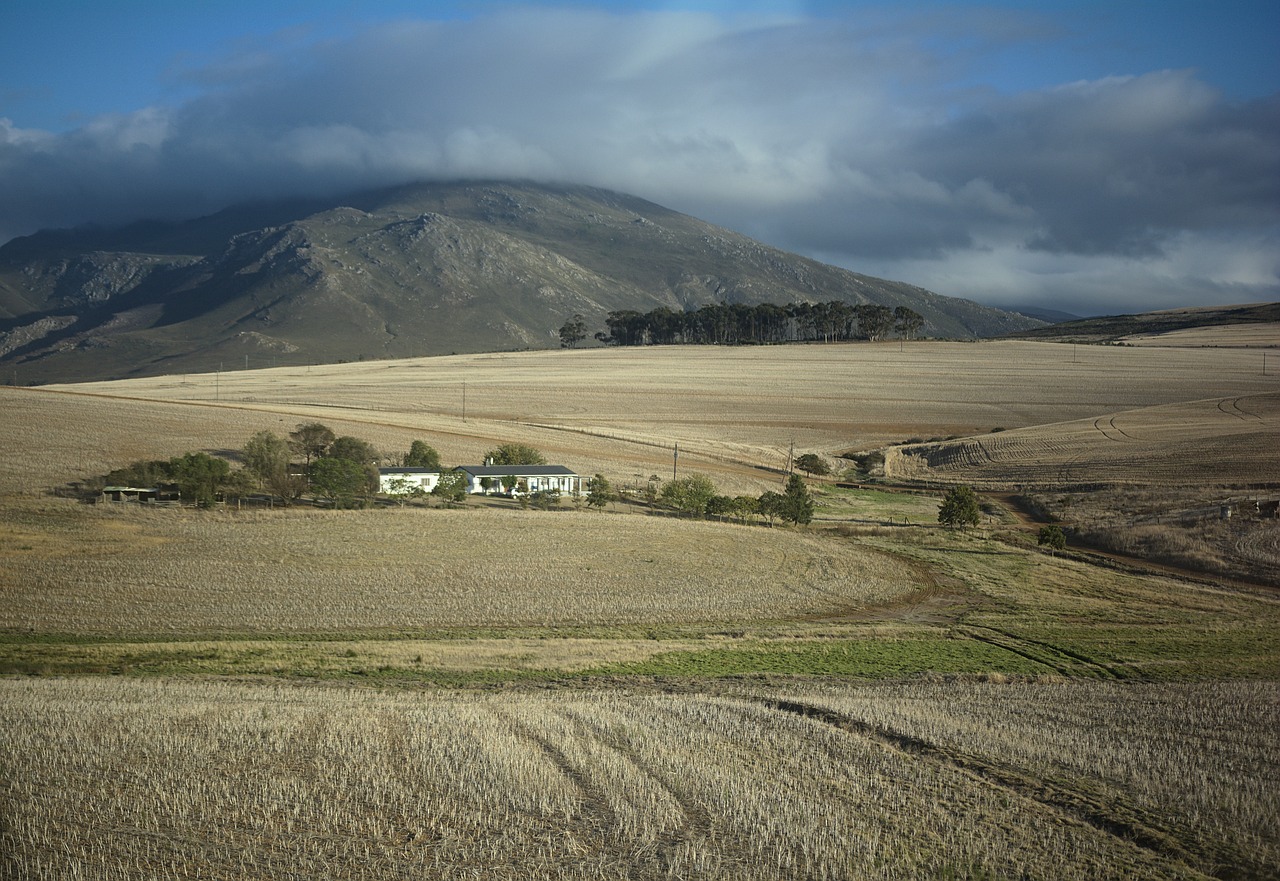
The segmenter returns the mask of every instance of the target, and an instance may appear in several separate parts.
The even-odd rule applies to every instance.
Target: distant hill
[[[1054,324],[1082,320],[1082,316],[1062,311],[1036,306],[1017,306],[1008,308],[1011,311],[1050,324]]]
[[[962,338],[997,336],[1039,325],[1036,320],[904,284],[857,274],[762,245],[751,239],[632,196],[586,187],[492,182],[411,185],[351,195],[335,202],[297,201],[241,206],[182,223],[140,223],[120,228],[47,231],[15,240],[0,248],[0,378],[24,384],[364,359],[557,347],[559,326],[578,312],[592,334],[611,310],[694,309],[710,303],[850,302],[908,306],[925,317],[925,335]]]
[[[1089,318],[1016,331],[1007,335],[1011,338],[1105,343],[1122,341],[1129,337],[1164,334],[1198,328],[1232,325],[1253,325],[1280,322],[1280,302],[1242,305],[1185,308],[1143,313]]]

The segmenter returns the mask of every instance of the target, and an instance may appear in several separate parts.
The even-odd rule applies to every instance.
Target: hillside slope
[[[0,247],[0,370],[23,384],[348,360],[557,347],[559,325],[579,312],[593,333],[612,310],[693,309],[710,303],[815,302],[831,300],[910,307],[926,318],[925,334],[953,337],[995,336],[1036,325],[1031,319],[899,283],[864,276],[764,246],[751,239],[634,197],[587,187],[477,182],[414,185],[348,196],[337,204],[305,201],[241,207],[180,224],[143,223],[120,229],[43,232]]]
[[[1193,307],[1134,314],[1092,317],[1021,330],[1008,335],[1013,338],[1049,341],[1103,343],[1132,342],[1138,339],[1159,344],[1158,336],[1208,327],[1254,327],[1280,323],[1280,302],[1223,306]]]

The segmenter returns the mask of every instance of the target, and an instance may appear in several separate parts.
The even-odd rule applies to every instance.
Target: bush
[[[969,486],[957,486],[948,491],[940,506],[938,517],[939,523],[951,527],[976,526],[980,521],[979,502],[976,494]]]
[[[1061,528],[1055,525],[1047,525],[1040,528],[1038,535],[1038,545],[1050,548],[1053,552],[1065,549],[1065,536]]]
[[[659,501],[666,505],[684,513],[702,515],[706,512],[708,503],[717,494],[714,484],[706,475],[694,474],[688,477],[676,479],[664,484],[658,496]]]

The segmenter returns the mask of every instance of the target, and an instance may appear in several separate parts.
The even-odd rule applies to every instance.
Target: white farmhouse
[[[391,495],[406,495],[419,492],[424,493],[432,492],[440,480],[440,471],[409,467],[379,468],[379,492]]]
[[[468,465],[457,468],[467,476],[467,493],[523,495],[543,491],[556,491],[563,495],[579,495],[583,492],[582,478],[564,466],[552,465],[523,465],[505,466],[485,465],[481,466]]]

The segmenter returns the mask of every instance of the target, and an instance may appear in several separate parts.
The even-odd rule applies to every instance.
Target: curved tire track
[[[1165,827],[1160,819],[1133,805],[1087,792],[1064,782],[1032,776],[1016,768],[957,750],[940,746],[906,733],[876,726],[859,719],[822,707],[789,699],[757,698],[759,702],[771,709],[808,718],[946,768],[963,772],[1020,797],[1026,798],[1168,860],[1172,860],[1212,877],[1236,879],[1271,878],[1272,867],[1242,862],[1248,856],[1227,849],[1209,840],[1181,841],[1174,830]]]

